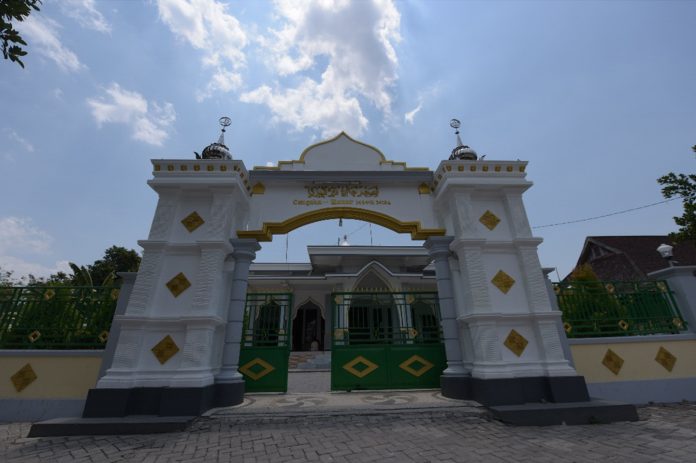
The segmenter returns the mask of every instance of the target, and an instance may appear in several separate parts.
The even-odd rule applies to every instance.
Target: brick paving
[[[137,462],[142,463],[222,461],[247,462],[479,462],[632,462],[696,462],[696,404],[641,407],[639,422],[604,425],[538,427],[512,427],[490,420],[483,410],[435,408],[428,410],[392,411],[333,415],[329,412],[305,416],[281,414],[275,417],[267,414],[252,415],[216,414],[198,419],[187,432],[153,435],[69,437],[31,439],[25,438],[30,424],[0,424],[0,462]]]

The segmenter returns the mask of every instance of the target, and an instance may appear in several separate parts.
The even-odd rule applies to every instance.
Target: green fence
[[[570,282],[554,283],[554,288],[560,309],[563,313],[564,328],[569,338],[645,335],[654,334],[676,334],[686,329],[686,323],[680,313],[668,285],[665,281],[620,282],[616,281],[591,281],[587,282]]]
[[[0,349],[101,349],[105,347],[117,302],[119,289],[114,287],[0,287]]]

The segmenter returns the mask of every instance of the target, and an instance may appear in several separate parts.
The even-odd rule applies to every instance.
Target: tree
[[[140,264],[141,259],[136,251],[117,246],[112,246],[106,250],[102,259],[96,260],[93,264],[88,266],[87,269],[94,284],[101,285],[113,281],[116,272],[130,272],[137,271]]]
[[[20,22],[23,21],[28,17],[32,10],[39,11],[39,6],[43,0],[0,0],[0,41],[2,41],[2,49],[4,58],[17,63],[24,69],[24,65],[20,57],[24,56],[28,53],[22,49],[21,45],[28,45],[21,37],[18,32],[13,26],[12,21]]]
[[[659,178],[658,183],[663,186],[662,193],[665,198],[681,197],[684,209],[682,216],[678,217],[674,217],[675,223],[680,227],[677,232],[670,234],[671,238],[678,242],[681,241],[692,241],[696,244],[696,174],[676,174],[671,172],[666,175]],[[696,144],[691,148],[696,154]]]

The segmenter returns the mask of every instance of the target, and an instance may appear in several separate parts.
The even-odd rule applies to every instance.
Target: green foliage
[[[596,274],[589,263],[585,263],[580,266],[575,268],[571,274],[570,279],[574,281],[579,281],[583,282],[592,281],[598,281],[598,278]]]
[[[678,231],[669,236],[676,241],[691,241],[696,243],[696,174],[677,174],[670,172],[657,180],[660,185],[663,185],[662,192],[664,198],[681,197],[684,209],[682,216],[678,217],[674,217],[675,223],[680,227]],[[696,144],[691,148],[696,153]]]
[[[39,11],[39,6],[43,0],[0,0],[0,39],[4,58],[17,63],[24,69],[24,65],[20,58],[28,53],[22,49],[22,45],[26,46],[27,44],[21,37],[18,32],[13,26],[12,21],[20,22],[23,21],[28,17],[32,10]]]

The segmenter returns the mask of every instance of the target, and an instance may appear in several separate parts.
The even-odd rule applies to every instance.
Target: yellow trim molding
[[[249,238],[261,241],[272,241],[272,236],[278,234],[284,234],[308,224],[320,221],[340,218],[367,221],[384,227],[399,233],[410,233],[413,240],[423,240],[433,236],[445,236],[446,229],[436,228],[431,229],[423,228],[420,221],[413,221],[403,222],[388,215],[378,212],[364,209],[348,207],[337,207],[333,208],[325,208],[303,213],[281,222],[264,222],[261,230],[237,230],[237,238]]]

